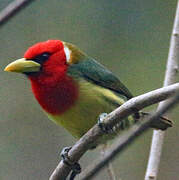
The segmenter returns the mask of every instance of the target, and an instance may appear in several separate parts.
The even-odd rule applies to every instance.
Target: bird
[[[36,99],[50,120],[63,127],[76,138],[80,138],[82,136],[92,127],[98,122],[99,117],[102,117],[109,113],[133,97],[131,93],[121,81],[113,73],[90,56],[83,52],[75,45],[59,40],[49,40],[37,43],[28,48],[24,55],[24,57],[13,62],[6,66],[4,70],[10,72],[15,72],[24,74],[30,81],[32,91]],[[141,114],[136,110],[133,115],[126,118],[117,125],[118,131],[123,130],[131,126],[138,121]],[[166,119],[162,119],[161,121],[165,128],[171,125]],[[156,126],[157,129],[160,125],[155,125]]]

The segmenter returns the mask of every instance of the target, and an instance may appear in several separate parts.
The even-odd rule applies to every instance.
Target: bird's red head
[[[41,42],[40,42],[32,46],[25,52],[24,57],[27,61],[30,60],[34,60],[32,61],[36,62],[41,65],[40,70],[37,72],[25,72],[30,78],[32,77],[34,78],[40,76],[46,77],[50,77],[59,75],[60,76],[64,76],[64,73],[66,73],[67,67],[68,67],[66,54],[65,51],[65,47],[63,42],[59,40],[47,40],[49,41]]]
[[[78,63],[79,59],[84,55],[76,47],[68,43],[63,42],[59,40],[50,40],[38,43],[30,47],[25,53],[23,58],[15,61],[8,65],[5,70],[15,72],[19,72],[23,73],[27,75],[31,82],[32,90],[36,98],[45,111],[54,114],[58,114],[62,113],[71,107],[75,102],[78,96],[78,85],[76,81],[72,77],[68,75],[67,71],[69,66],[74,63]]]
[[[29,49],[25,52],[24,57],[28,59],[32,59],[39,55],[44,53],[46,52],[52,54],[57,53],[55,52],[60,52],[64,47],[62,41],[58,40],[48,40],[48,41],[36,43],[36,44],[28,48]]]

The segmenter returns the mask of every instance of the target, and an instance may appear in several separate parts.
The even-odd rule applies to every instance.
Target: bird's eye
[[[46,52],[44,53],[39,55],[35,57],[35,61],[40,64],[41,64],[47,60],[48,60],[48,59],[50,55],[51,54]]]

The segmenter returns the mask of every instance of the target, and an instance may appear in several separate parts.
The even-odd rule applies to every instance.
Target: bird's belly
[[[74,106],[62,114],[58,115],[54,115],[48,114],[49,118],[55,122],[57,124],[62,126],[70,132],[73,136],[78,138],[82,136],[84,134],[93,126],[97,123],[98,118],[101,113],[108,113],[124,102],[124,99],[121,98],[117,96],[110,90],[88,83],[84,84],[84,81],[80,86],[80,92],[79,97]]]

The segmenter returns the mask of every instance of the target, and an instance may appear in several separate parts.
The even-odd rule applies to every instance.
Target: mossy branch
[[[152,91],[142,95],[133,98],[128,101],[112,112],[105,118],[104,122],[108,124],[114,124],[120,121],[133,113],[133,110],[136,109],[140,110],[146,107],[164,100],[170,97],[176,93],[179,92],[179,83],[175,83],[177,84],[172,85]],[[84,154],[95,142],[99,140],[99,138],[104,134],[101,130],[98,125],[96,125],[88,131],[83,137],[79,139],[68,153],[69,157],[72,162],[77,162]],[[69,173],[70,173],[71,169],[70,167],[63,163],[63,161],[60,161],[60,162],[52,174],[50,178],[50,180],[65,180]],[[149,127],[148,125],[147,128]]]

